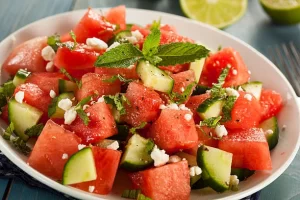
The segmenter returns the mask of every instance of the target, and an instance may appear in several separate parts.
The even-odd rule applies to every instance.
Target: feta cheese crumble
[[[239,95],[240,95],[238,91],[232,88],[225,88],[226,94],[229,96],[234,96],[239,97]]]
[[[184,89],[186,88],[182,87],[180,88],[181,92],[184,92],[186,90]]]
[[[238,88],[238,91],[244,91],[242,87],[240,85]]]
[[[115,42],[109,46],[106,50],[107,51],[108,51],[120,45],[120,43],[119,42]]]
[[[164,150],[160,150],[157,146],[158,145],[155,145],[150,155],[151,157],[154,161],[154,166],[156,167],[164,165],[169,161],[169,156],[170,155],[166,154]]]
[[[169,157],[169,159],[168,163],[176,163],[181,161],[181,158],[180,157],[176,155],[173,155]]]
[[[97,101],[99,103],[105,102],[104,101],[104,96],[100,97]]]
[[[234,187],[238,186],[239,182],[239,180],[237,176],[235,175],[231,175],[230,177],[230,181],[229,185],[233,187]]]
[[[95,186],[89,186],[88,190],[89,190],[90,193],[94,193],[93,192],[95,188]]]
[[[266,130],[266,134],[273,134],[273,132],[270,128],[269,130]]]
[[[15,95],[15,99],[17,102],[22,104],[23,103],[24,95],[24,91],[18,91]]]
[[[88,113],[85,114],[89,117],[90,115],[89,111]]]
[[[107,146],[106,148],[108,149],[117,150],[119,147],[119,143],[116,141],[114,141],[114,142]]]
[[[51,46],[47,46],[42,49],[41,54],[44,60],[47,61],[51,61],[53,60],[55,55],[55,51],[53,50]]]
[[[76,119],[77,113],[74,108],[73,106],[72,108],[71,108],[64,113],[64,123],[69,125]]]
[[[252,95],[250,94],[245,94],[244,97],[246,99],[249,101],[253,100],[252,99]]]
[[[237,75],[238,71],[237,73],[237,70],[233,70],[232,73],[233,75]]]
[[[83,105],[83,110],[86,110],[89,106],[90,108],[90,106],[86,104],[87,105]]]
[[[185,114],[184,116],[185,120],[190,121],[192,119],[192,115],[190,114]]]
[[[68,154],[64,153],[62,156],[62,159],[68,159]]]
[[[159,107],[159,109],[161,109],[162,110],[168,108],[164,105],[162,103]]]
[[[54,65],[52,61],[51,61],[47,63],[46,66],[46,71],[48,72],[52,72],[54,69]]]
[[[179,107],[180,110],[185,110],[189,111],[191,110],[184,105],[186,104],[180,104]]]
[[[86,147],[87,146],[83,144],[79,144],[78,146],[78,150],[80,150]]]
[[[227,135],[228,134],[227,130],[224,125],[218,125],[217,127],[216,125],[215,132],[217,136],[217,137],[222,138],[222,137]]]
[[[103,41],[97,38],[93,37],[94,38],[87,38],[86,43],[89,46],[96,49],[100,50],[107,49],[108,47],[108,45]]]
[[[137,42],[138,41],[144,38],[144,37],[140,32],[139,30],[136,30],[131,32],[132,36],[136,38]]]
[[[192,177],[196,175],[200,175],[202,172],[201,168],[197,166],[194,166],[190,168],[190,176],[192,176]]]
[[[49,94],[51,98],[55,98],[56,96],[56,95],[55,91],[52,90],[51,89]]]
[[[64,110],[65,111],[69,110],[72,106],[72,101],[70,99],[66,98],[67,99],[63,99],[58,102],[58,107]]]

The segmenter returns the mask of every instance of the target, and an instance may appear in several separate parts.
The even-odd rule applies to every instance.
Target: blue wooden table
[[[173,13],[179,15],[183,15],[180,9],[178,0],[88,0],[0,0],[0,41],[13,32],[23,26],[36,20],[52,15],[72,10],[87,8],[88,6],[93,7],[112,7],[120,4],[124,4],[128,7],[149,9]],[[288,26],[280,26],[272,24],[267,16],[261,8],[257,0],[249,0],[248,9],[244,17],[237,23],[223,30],[245,41],[264,54],[267,46],[278,44],[292,40],[300,45],[300,25]],[[285,200],[295,200],[300,199],[300,156],[299,152],[295,159],[287,171],[274,182],[263,190],[260,199]],[[17,179],[0,178],[0,198],[12,200],[28,200],[41,199],[45,200],[56,199],[66,199],[63,195],[55,194],[47,190],[31,187],[25,183]]]

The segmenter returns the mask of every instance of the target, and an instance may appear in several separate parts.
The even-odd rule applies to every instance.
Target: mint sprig
[[[81,80],[79,80],[73,77],[68,73],[70,72],[67,72],[67,70],[63,68],[60,68],[60,72],[66,76],[69,80],[76,83],[76,84],[79,89],[82,87],[82,83]]]
[[[225,82],[225,80],[228,74],[230,69],[229,67],[225,67],[222,71],[219,77],[218,78],[218,83],[213,83],[213,86],[211,90],[211,96],[212,98],[217,97],[224,97],[225,95],[225,88],[224,90],[223,86]]]
[[[220,121],[224,122],[229,121],[233,118],[231,116],[231,112],[232,110],[234,105],[237,98],[236,96],[228,96],[225,101],[224,105],[222,109],[222,114],[223,112],[222,120]]]
[[[212,117],[204,120],[200,122],[200,126],[206,126],[212,128],[214,128],[218,125],[220,125],[220,121],[222,117],[220,116],[218,117]]]
[[[130,128],[129,132],[132,134],[137,134],[137,130],[142,129],[147,125],[147,122],[141,122],[138,126]]]

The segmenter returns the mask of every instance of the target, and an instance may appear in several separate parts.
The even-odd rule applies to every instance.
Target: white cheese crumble
[[[184,89],[186,88],[182,87],[180,88],[181,92],[184,92],[186,90]]]
[[[17,102],[22,104],[24,99],[24,91],[18,91],[15,95],[15,99]]]
[[[89,190],[90,193],[94,193],[93,192],[95,188],[95,186],[89,186],[88,190]]]
[[[52,72],[54,69],[54,65],[52,61],[51,61],[47,63],[46,66],[46,71],[48,72]]]
[[[62,156],[62,159],[68,159],[68,154],[64,153]]]
[[[169,161],[169,155],[164,152],[166,151],[158,149],[157,145],[156,144],[152,151],[150,155],[151,157],[154,161],[154,166],[156,167],[164,165]]]
[[[192,177],[196,175],[200,175],[202,172],[201,168],[197,166],[194,166],[190,168],[190,176],[192,176]]]
[[[66,98],[67,99],[63,99],[58,102],[58,107],[64,110],[65,111],[69,110],[72,106],[72,101],[70,99]]]
[[[120,43],[119,42],[115,42],[109,46],[106,50],[107,51],[108,51],[120,45]]]
[[[134,65],[135,64],[131,65],[128,67],[126,68],[128,69],[132,69],[136,66]]]
[[[252,71],[248,70],[248,74],[251,74],[251,72]]]
[[[231,64],[227,64],[227,67],[230,68],[232,67]]]
[[[79,144],[78,146],[78,150],[80,150],[86,147],[87,146],[83,144]]]
[[[216,125],[215,132],[217,136],[217,137],[222,138],[222,137],[227,135],[228,134],[227,130],[224,125],[218,125],[217,127]]]
[[[161,109],[162,110],[168,108],[164,105],[162,103],[159,107],[159,109]]]
[[[89,46],[96,49],[100,50],[107,49],[108,47],[108,45],[103,41],[97,38],[93,37],[94,38],[87,38],[86,43]]]
[[[71,109],[67,110],[64,114],[64,123],[69,125],[76,119],[77,113],[74,108],[73,106]]]
[[[245,94],[244,97],[246,99],[249,101],[253,100],[252,99],[252,95],[250,94]]]
[[[242,87],[240,85],[238,88],[238,91],[244,91]]]
[[[51,89],[49,94],[51,98],[55,98],[56,96],[56,95],[55,91],[52,90]]]
[[[232,186],[238,186],[239,182],[239,180],[237,176],[235,175],[231,175],[230,177],[230,181],[229,185]]]
[[[180,104],[179,107],[180,110],[185,110],[189,111],[191,110],[184,105],[186,104]]]
[[[144,38],[144,37],[140,32],[139,30],[136,30],[131,32],[132,36],[136,38],[137,42],[138,41]]]
[[[88,113],[86,113],[89,118],[90,114],[89,111]]]
[[[240,95],[238,91],[232,88],[225,88],[226,94],[229,96],[234,96],[239,97],[239,95]]]
[[[117,150],[119,147],[119,143],[116,141],[114,141],[114,142],[107,146],[106,148],[108,149]]]
[[[237,75],[238,71],[237,73],[237,70],[233,70],[232,73],[233,75]]]
[[[185,114],[184,116],[185,120],[190,121],[192,119],[192,115],[190,114]]]
[[[273,131],[270,129],[268,129],[268,131],[267,129],[265,133],[268,134],[273,134]]]
[[[181,158],[180,157],[176,155],[173,155],[169,157],[169,159],[168,163],[176,163],[181,161]]]
[[[99,103],[105,102],[104,101],[104,96],[100,97],[97,101]]]
[[[51,46],[47,46],[43,48],[41,52],[41,54],[44,60],[48,61],[52,61],[53,60],[55,55],[55,51],[53,50]]]
[[[83,110],[86,110],[89,106],[90,108],[90,106],[86,104],[84,105],[83,106]]]

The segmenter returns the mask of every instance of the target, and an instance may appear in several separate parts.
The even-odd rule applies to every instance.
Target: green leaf
[[[78,88],[81,88],[82,86],[82,82],[75,78],[70,75],[66,70],[67,69],[61,68],[60,67],[60,72],[66,76],[70,81],[75,82]]]
[[[156,56],[145,56],[146,61],[147,60],[152,64],[156,66],[156,65],[162,61],[162,59],[160,57]]]
[[[133,79],[127,79],[119,74],[117,75],[115,75],[108,79],[103,80],[103,82],[113,83],[114,82],[119,79],[121,82],[128,83],[133,81]]]
[[[80,109],[76,109],[76,111],[78,115],[82,120],[85,125],[87,126],[88,125],[90,121],[89,117],[88,117],[86,112],[81,108]]]
[[[99,56],[95,64],[96,67],[120,68],[125,68],[135,63],[139,60],[143,58],[143,55],[141,51],[136,47],[130,43],[124,43],[104,53],[103,55]]]
[[[14,93],[15,87],[12,80],[10,80],[3,84],[0,88],[0,107],[2,107],[6,105],[9,100],[13,95]]]
[[[48,37],[47,40],[47,44],[52,47],[52,49],[56,52],[59,47],[60,45],[61,47],[61,44],[60,35],[56,34],[53,35]]]
[[[237,98],[236,96],[228,96],[226,99],[226,100],[222,109],[223,116],[221,121],[223,122],[230,121],[231,119],[231,112],[235,103],[235,102]]]
[[[73,31],[72,29],[70,32],[71,33],[69,33],[74,42],[74,44],[71,50],[74,50],[76,48],[77,44],[76,36],[74,32]]]
[[[92,97],[93,96],[89,96],[82,99],[82,100],[78,102],[75,108],[76,110],[76,108],[80,108],[84,106],[86,104],[91,101]]]
[[[10,136],[14,134],[14,129],[15,131],[14,127],[14,123],[13,125],[12,121],[6,129],[2,136],[4,136],[2,137],[6,140],[10,140]]]
[[[48,117],[50,118],[56,111],[56,107],[58,103],[58,97],[55,97],[55,99],[54,97],[48,107]]]
[[[225,82],[225,80],[228,74],[230,69],[229,67],[225,67],[222,71],[219,77],[218,78],[218,83],[213,83],[213,86],[211,90],[211,97],[220,97],[225,96],[225,90],[226,89],[222,88]]]
[[[117,75],[120,81],[124,83],[129,83],[135,80],[133,79],[127,79],[119,74]]]
[[[135,127],[130,128],[129,132],[133,134],[137,134],[137,130],[139,129],[143,129],[147,124],[147,122],[141,122],[143,123],[139,123],[141,124]]]
[[[216,117],[212,117],[204,120],[200,122],[200,126],[206,126],[212,128],[216,128],[217,125],[220,125],[220,121],[222,117],[220,116]]]
[[[196,84],[197,83],[193,83],[189,84],[181,94],[179,93],[173,92],[168,96],[170,96],[170,100],[175,103],[177,104],[181,104],[185,102],[192,93],[193,88]]]
[[[158,63],[161,66],[166,66],[186,63],[193,62],[196,60],[199,60],[207,56],[209,52],[209,50],[204,47],[204,46],[196,44],[179,42],[175,42],[175,43],[166,44],[158,46],[158,53],[154,54],[162,59],[162,61]]]
[[[119,93],[115,95],[108,95],[104,96],[104,99],[107,104],[111,104],[112,106],[116,108],[117,111],[119,111],[119,114],[122,115],[126,114],[126,104],[129,105],[130,105],[130,103],[129,101],[124,94],[121,94]]]
[[[160,42],[161,34],[160,30],[158,29],[152,29],[151,33],[147,36],[143,45],[143,47],[142,51],[144,55],[144,56],[148,56],[150,57],[154,55],[158,52],[158,47]]]
[[[160,17],[157,21],[155,20],[153,21],[151,26],[150,28],[151,32],[153,29],[160,29],[161,25],[161,19]]]
[[[118,76],[116,75],[113,76],[107,79],[104,79],[103,82],[110,83],[112,83],[116,81],[117,79],[118,81]]]
[[[25,130],[25,134],[29,136],[30,137],[38,137],[42,131],[44,127],[45,126],[41,123],[39,124],[37,124],[33,126],[32,127]]]

